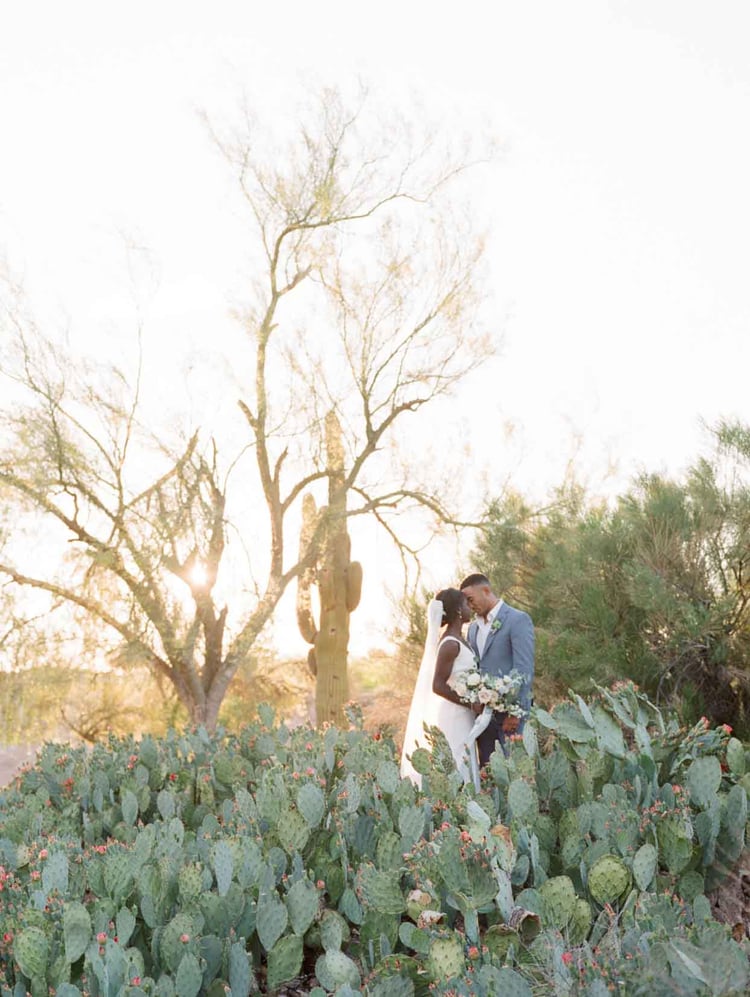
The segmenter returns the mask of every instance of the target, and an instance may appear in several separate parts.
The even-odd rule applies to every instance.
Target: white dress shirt
[[[503,604],[503,599],[500,599],[487,614],[486,618],[479,615],[476,620],[477,624],[476,642],[479,655],[481,657],[484,651],[485,644],[490,631],[491,625]]]

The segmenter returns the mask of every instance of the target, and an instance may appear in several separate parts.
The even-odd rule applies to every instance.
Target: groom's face
[[[491,609],[495,601],[488,585],[471,585],[461,590],[466,596],[470,609],[478,616],[484,616]]]

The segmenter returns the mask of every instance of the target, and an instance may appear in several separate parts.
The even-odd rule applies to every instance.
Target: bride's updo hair
[[[453,588],[447,588],[437,593],[435,598],[443,603],[443,610],[442,625],[446,625],[454,621],[461,613],[461,606],[464,595],[459,589]]]

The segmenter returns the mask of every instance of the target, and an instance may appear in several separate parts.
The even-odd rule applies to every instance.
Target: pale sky
[[[704,444],[699,420],[748,415],[750,355],[750,5],[744,0],[708,4],[703,0],[583,0],[446,4],[413,0],[365,5],[339,2],[252,4],[246,3],[132,2],[117,10],[102,3],[32,2],[5,7],[0,28],[0,250],[24,275],[33,301],[53,316],[65,311],[75,334],[112,353],[123,347],[124,232],[147,248],[160,281],[146,316],[145,332],[152,355],[203,362],[207,342],[228,324],[227,311],[243,280],[228,175],[195,115],[197,107],[218,115],[230,112],[242,87],[270,104],[302,78],[336,83],[360,74],[377,96],[391,100],[416,91],[432,109],[494,132],[505,151],[479,192],[490,231],[491,306],[503,331],[503,350],[458,402],[456,420],[465,419],[470,398],[483,397],[491,440],[474,439],[477,466],[456,469],[490,491],[509,481],[522,492],[539,497],[560,481],[576,437],[579,472],[598,489],[616,493],[638,467],[679,472]],[[376,569],[366,574],[365,606],[356,622],[354,650],[376,640],[383,582]],[[437,586],[451,581],[433,561],[426,578]],[[384,550],[369,561],[393,570]]]

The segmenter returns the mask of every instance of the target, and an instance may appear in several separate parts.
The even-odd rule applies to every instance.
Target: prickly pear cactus
[[[692,840],[692,827],[690,823],[675,816],[671,815],[663,818],[658,825],[657,834],[659,853],[663,858],[670,873],[676,874],[684,870],[690,862],[693,847]]]
[[[70,963],[75,962],[85,951],[91,938],[92,932],[91,919],[89,913],[83,904],[78,901],[65,904],[63,911],[63,932],[65,959]]]
[[[505,997],[532,997],[532,990],[527,981],[514,970],[507,967],[495,971],[494,986],[490,992],[497,994],[501,994]]]
[[[305,934],[319,912],[319,897],[317,889],[308,879],[304,878],[294,883],[289,890],[286,899],[286,905],[293,931],[300,936]]]
[[[303,938],[295,934],[283,936],[274,946],[268,954],[268,965],[267,984],[269,992],[275,992],[284,983],[292,979],[298,974],[302,964],[303,956]]]
[[[15,939],[14,956],[22,973],[32,981],[44,980],[47,968],[48,958],[48,942],[44,931],[37,927],[28,927],[21,931]]]
[[[280,937],[284,934],[288,921],[289,916],[286,907],[275,892],[268,895],[263,895],[258,899],[256,929],[262,945],[268,952],[272,949]]]
[[[347,986],[351,988],[358,988],[360,984],[360,975],[356,963],[344,953],[338,950],[330,950],[318,959],[316,965],[316,975],[327,990],[339,992],[339,987]]]
[[[185,946],[194,933],[194,923],[191,917],[183,913],[178,913],[167,925],[160,939],[159,950],[162,964],[171,972],[175,972],[179,966],[185,952]]]
[[[587,938],[592,925],[592,912],[590,904],[583,898],[577,897],[574,903],[572,912],[567,926],[568,936],[568,940],[571,945],[576,945],[580,944]]]
[[[588,889],[593,899],[600,905],[608,904],[614,904],[621,900],[630,888],[631,882],[630,872],[624,862],[615,855],[608,854],[599,858],[593,865],[589,871],[588,878]]]
[[[656,847],[649,842],[645,842],[638,850],[633,857],[632,868],[636,884],[641,891],[648,889],[652,882],[656,872],[658,855]]]
[[[406,905],[400,885],[400,879],[398,871],[389,871],[379,870],[368,864],[363,864],[360,868],[357,875],[357,892],[361,901],[368,907],[380,913],[389,914],[399,914],[405,910]]]
[[[373,997],[412,997],[415,992],[414,983],[419,977],[419,963],[414,958],[400,953],[386,956],[377,963],[367,980],[367,993]]]
[[[548,718],[549,738],[531,718],[540,741],[514,741],[507,756],[496,753],[481,791],[462,784],[443,734],[431,727],[431,751],[414,752],[425,777],[420,791],[400,777],[390,737],[368,733],[359,725],[321,730],[278,727],[268,707],[239,736],[186,730],[138,745],[130,738],[82,752],[48,747],[43,765],[0,793],[0,991],[4,997],[46,996],[190,997],[282,991],[298,975],[316,970],[315,996],[414,997],[430,991],[437,997],[531,996],[530,982],[543,978],[572,997],[579,971],[589,997],[611,990],[698,993],[709,978],[716,993],[750,993],[747,954],[712,917],[708,896],[745,848],[750,783],[741,742],[731,744],[728,731],[700,728],[686,740],[676,722],[661,736],[656,722],[644,733],[639,699],[620,717],[606,698],[591,710],[582,702]],[[595,981],[586,980],[586,959],[595,945],[603,954]],[[605,765],[595,756],[604,746],[613,759]],[[614,720],[633,734],[616,738]]]
[[[178,887],[179,897],[182,903],[186,905],[190,905],[196,901],[203,890],[203,877],[200,869],[196,864],[192,863],[184,866],[180,871],[178,875]]]
[[[568,923],[573,913],[576,897],[575,888],[571,879],[566,876],[557,876],[549,879],[539,887],[539,892],[543,899],[543,919],[546,925],[562,931]]]
[[[341,426],[333,410],[326,418],[327,469],[329,484],[328,505],[318,510],[312,494],[305,495],[302,508],[303,521],[300,536],[300,559],[307,556],[317,528],[323,523],[323,534],[315,562],[300,577],[297,594],[297,620],[301,635],[312,646],[307,659],[316,678],[316,717],[318,723],[327,722],[342,723],[344,719],[343,706],[349,700],[347,666],[350,615],[359,605],[362,582],[362,566],[350,560],[351,545],[346,523],[346,491],[344,487],[344,454]],[[314,583],[318,586],[320,609],[319,625],[315,624],[311,603],[311,588]]]
[[[186,952],[180,962],[175,977],[175,985],[177,994],[181,997],[196,997],[201,989],[203,974],[198,958],[191,952]]]
[[[432,980],[438,982],[458,976],[463,973],[466,965],[462,943],[456,934],[437,936],[431,943],[427,963],[427,970]]]

